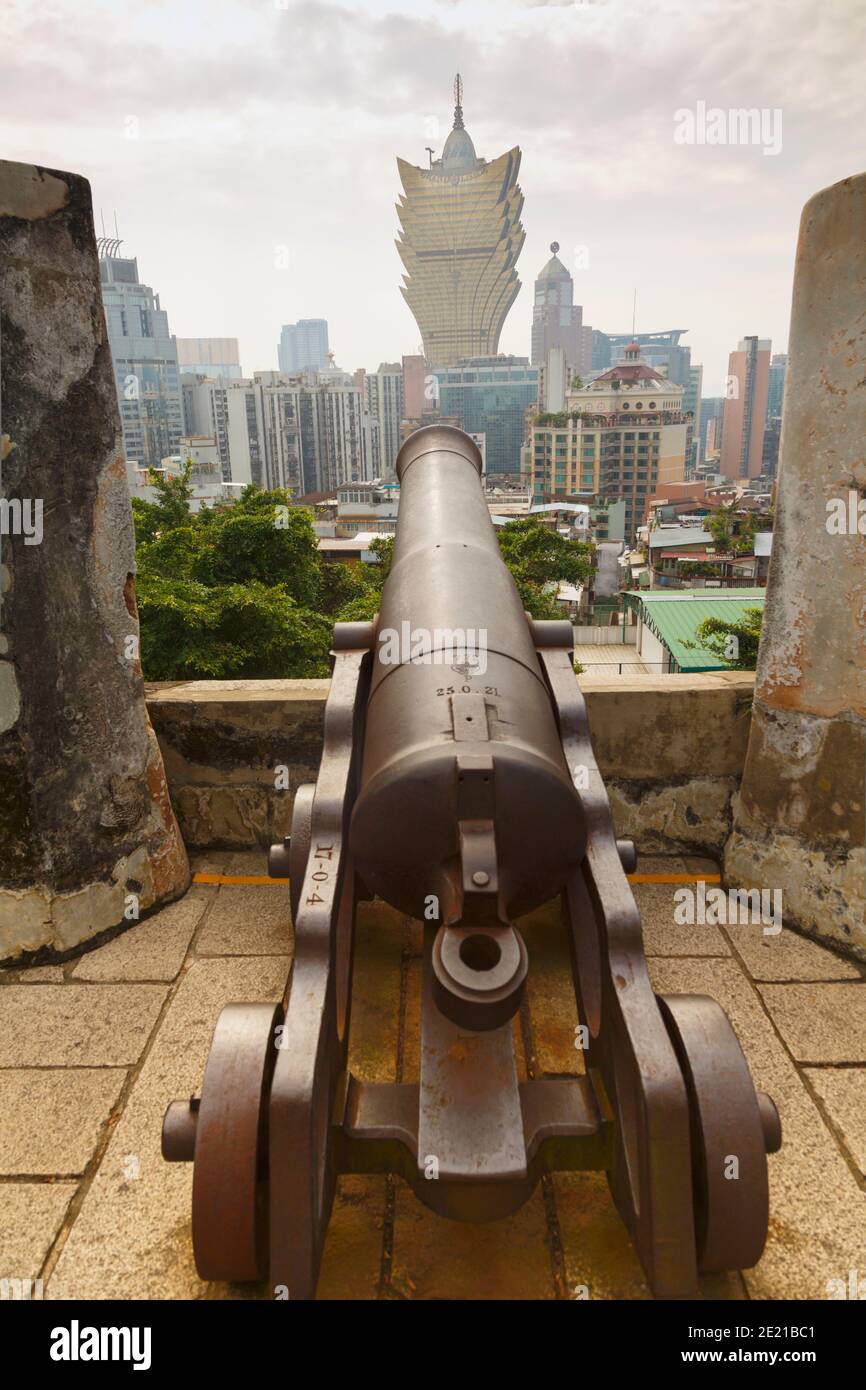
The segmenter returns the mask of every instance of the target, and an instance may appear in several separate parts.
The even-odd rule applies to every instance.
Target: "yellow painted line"
[[[193,877],[193,883],[208,884],[255,885],[288,885],[288,878],[276,878],[265,875],[224,875],[212,873],[195,873]]]
[[[635,873],[627,875],[628,881],[632,883],[659,883],[663,884],[694,883],[702,882],[712,884],[721,882],[721,874],[701,874],[697,875],[679,874],[649,874]]]

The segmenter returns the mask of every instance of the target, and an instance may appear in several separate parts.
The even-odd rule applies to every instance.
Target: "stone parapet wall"
[[[586,697],[595,754],[609,790],[618,833],[635,839],[641,850],[721,853],[731,827],[731,799],[738,787],[748,739],[753,678],[750,673],[733,673],[615,679],[585,678],[580,682]],[[315,780],[321,749],[324,707],[329,681],[205,681],[147,686],[148,709],[160,742],[173,801],[185,841],[192,848],[266,845],[288,833],[294,792],[301,783]]]

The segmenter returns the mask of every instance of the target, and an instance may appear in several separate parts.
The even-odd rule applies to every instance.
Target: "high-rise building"
[[[767,408],[766,414],[768,419],[783,416],[784,385],[787,362],[787,354],[783,353],[773,354],[770,364],[768,375]]]
[[[527,407],[538,401],[539,368],[530,365],[527,358],[501,356],[470,359],[453,366],[434,369],[439,408],[443,416],[455,418],[467,433],[486,435],[486,469],[488,476],[497,473],[519,474],[521,465],[521,450],[526,434],[525,420]]]
[[[241,379],[243,375],[240,364],[238,340],[234,338],[179,338],[177,340],[178,363],[181,374],[203,375],[208,378]]]
[[[180,379],[182,398],[184,433],[189,436],[209,436],[215,441],[224,482],[232,482],[231,463],[228,434],[226,393],[228,383],[225,377],[212,378],[200,373],[194,375],[182,372]]]
[[[552,255],[535,280],[532,328],[531,361],[535,365],[542,365],[550,348],[562,348],[571,374],[583,377],[592,369],[592,329],[582,324],[582,306],[573,304],[574,281],[566,266],[558,259],[559,243],[553,242],[550,247]]]
[[[378,422],[379,456],[377,470],[379,477],[385,477],[393,473],[401,442],[400,433],[401,422],[405,415],[404,369],[401,363],[382,363],[374,373],[363,373],[366,405],[371,417]]]
[[[741,340],[736,351],[729,354],[728,391],[724,409],[720,472],[729,479],[744,479],[760,476],[763,469],[762,453],[764,428],[767,412],[767,401],[771,347],[771,341],[749,336]]]
[[[767,478],[773,478],[777,476],[781,435],[781,416],[768,417],[766,421],[762,446],[762,475]]]
[[[183,430],[182,407],[176,341],[170,332],[167,312],[161,308],[158,294],[140,281],[136,259],[118,256],[119,241],[103,238],[99,241],[101,290],[116,381],[125,455],[145,467],[157,468],[163,458],[176,453]]]
[[[524,471],[528,474],[535,503],[551,502],[566,497],[624,502],[625,538],[633,540],[637,526],[642,523],[648,497],[663,491],[666,484],[684,481],[689,422],[682,408],[684,387],[670,381],[640,359],[640,347],[634,342],[627,346],[622,361],[584,387],[567,392],[565,412],[536,419],[524,455]]]
[[[324,369],[328,367],[329,355],[328,325],[325,319],[302,319],[295,324],[283,325],[278,346],[278,362],[280,372],[289,374],[300,371]]]
[[[517,146],[490,162],[476,156],[474,145],[463,124],[462,83],[456,78],[454,126],[445,143],[441,157],[424,169],[397,159],[403,191],[397,204],[402,228],[397,245],[405,270],[402,292],[420,330],[426,359],[433,365],[452,365],[466,359],[497,354],[503,322],[521,286],[515,267],[525,237],[520,218],[524,198],[517,182],[521,154]]]
[[[404,386],[404,418],[417,418],[428,408],[430,403],[427,397],[427,364],[423,355],[409,355],[402,358]]]
[[[266,370],[242,381],[206,380],[200,376],[183,378],[184,409],[187,431],[213,438],[225,481],[269,488],[288,488],[297,494],[331,492],[341,483],[371,479],[380,473],[379,427],[367,411],[364,395],[347,374],[334,367],[321,373],[284,374]]]
[[[697,453],[696,464],[712,463],[717,467],[720,459],[723,417],[725,397],[702,398],[700,403],[701,413],[700,422],[701,436]]]
[[[538,407],[541,412],[564,412],[566,395],[572,380],[567,362],[565,349],[559,345],[549,348],[539,369]]]
[[[701,399],[703,370],[702,365],[690,365],[688,369],[688,378],[684,388],[682,407],[684,413],[691,416],[691,422],[687,449],[686,464],[688,469],[694,469],[701,455]]]

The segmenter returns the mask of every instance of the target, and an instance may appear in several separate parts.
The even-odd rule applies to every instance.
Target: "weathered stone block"
[[[140,911],[182,892],[189,880],[186,856],[169,801],[163,764],[144,704],[134,587],[134,543],[114,377],[101,300],[89,185],[77,175],[0,161],[0,396],[2,447],[1,500],[10,533],[2,537],[0,632],[0,957],[45,947],[64,950],[123,921],[127,895],[136,894]]]
[[[866,173],[818,192],[803,209],[797,253],[773,547],[758,664],[750,743],[725,864],[729,879],[748,886],[784,886],[787,916],[807,931],[839,941],[866,959],[866,852],[863,845],[866,778],[866,519],[863,515],[866,482]]]

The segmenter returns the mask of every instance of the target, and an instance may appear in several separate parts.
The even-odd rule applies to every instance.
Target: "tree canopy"
[[[684,644],[694,649],[701,647],[710,652],[733,670],[755,670],[756,666],[763,611],[761,607],[750,607],[744,611],[741,618],[733,621],[712,617],[703,621],[696,630],[697,641]]]
[[[515,580],[525,608],[537,619],[562,618],[562,612],[551,587],[562,581],[574,584],[585,584],[593,570],[593,546],[584,542],[570,541],[532,516],[508,522],[498,533],[501,553]]]
[[[178,478],[154,478],[156,501],[132,500],[138,554],[136,590],[140,621],[142,667],[146,679],[310,678],[329,674],[328,656],[333,622],[371,620],[379,610],[382,586],[391,568],[393,539],[381,536],[371,543],[379,563],[350,565],[321,558],[310,511],[292,504],[285,490],[245,489],[237,501],[190,513],[187,506],[192,492],[188,466]],[[524,606],[536,619],[562,616],[551,588],[559,580],[584,583],[591,572],[591,546],[566,540],[534,518],[510,522],[498,533],[502,554],[515,579]]]

